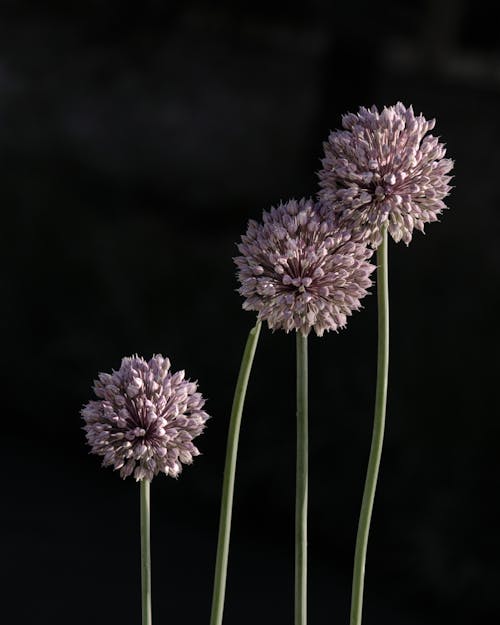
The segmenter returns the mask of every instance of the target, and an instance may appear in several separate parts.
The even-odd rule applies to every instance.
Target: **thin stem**
[[[150,481],[143,478],[140,482],[140,519],[141,541],[141,572],[142,604],[142,625],[152,625],[151,596],[151,565],[150,542]]]
[[[258,322],[250,332],[246,344],[241,364],[235,391],[231,413],[227,444],[219,527],[217,552],[210,624],[215,625],[222,625],[227,572],[235,476],[240,427],[246,392],[262,323]]]
[[[307,621],[307,519],[308,497],[308,368],[307,337],[297,331],[296,338],[297,376],[297,448],[296,471],[296,498],[295,523],[295,625],[306,625]]]
[[[357,534],[353,576],[350,625],[361,625],[365,568],[368,538],[382,450],[384,436],[389,360],[389,315],[387,229],[383,234],[383,240],[377,251],[378,339],[377,375],[374,421],[371,446]]]

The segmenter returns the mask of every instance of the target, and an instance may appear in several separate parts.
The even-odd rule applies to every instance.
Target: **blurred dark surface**
[[[348,110],[403,101],[437,120],[437,130],[456,162],[453,194],[441,223],[428,226],[426,236],[417,233],[410,247],[390,244],[391,328],[391,370],[386,441],[369,547],[364,618],[365,625],[453,625],[499,620],[499,424],[497,402],[500,253],[498,175],[500,164],[500,49],[496,24],[480,4],[467,1],[334,3],[320,0],[295,7],[287,3],[116,2],[2,2],[0,6],[0,139],[3,365],[2,623],[75,624],[140,622],[138,491],[136,484],[99,467],[99,459],[87,454],[79,413],[97,372],[118,368],[122,355],[163,353],[200,383],[212,419],[199,443],[203,455],[176,480],[157,477],[152,486],[155,623],[208,623],[225,443],[233,389],[246,335],[255,318],[242,310],[231,258],[247,220],[284,198],[314,195],[323,141]],[[311,624],[347,623],[355,533],[371,433],[376,351],[376,297],[370,296],[342,333],[311,340],[310,611]],[[265,330],[258,350],[242,427],[225,624],[292,623],[294,454],[294,337]]]

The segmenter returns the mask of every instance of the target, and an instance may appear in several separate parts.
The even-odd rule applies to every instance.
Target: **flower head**
[[[434,127],[435,120],[428,121],[421,115],[415,116],[412,107],[407,108],[399,101],[395,106],[385,107],[380,114],[375,106],[370,109],[360,108],[358,114],[343,115],[342,123],[344,130],[333,131],[324,145],[325,154],[319,174],[321,190],[318,195],[322,201],[330,206],[346,226],[361,234],[375,248],[382,241],[382,231],[385,226],[395,241],[403,240],[407,245],[411,241],[413,228],[424,230],[424,223],[436,221],[445,205],[443,200],[449,193],[450,172],[454,162],[445,157],[445,145],[432,135],[424,135]]]
[[[263,213],[263,224],[250,220],[247,231],[237,248],[242,255],[235,258],[240,284],[239,293],[245,298],[243,309],[257,311],[259,319],[266,320],[271,329],[283,329],[287,332],[294,329],[305,335],[313,328],[319,337],[326,331],[345,327],[347,316],[360,307],[360,299],[367,294],[367,289],[371,284],[370,275],[374,268],[368,261],[372,253],[364,244],[354,240],[349,232],[339,230],[330,211],[323,213],[320,206],[309,200],[289,201]]]
[[[98,400],[89,402],[81,411],[85,424],[86,437],[93,453],[104,457],[102,466],[112,466],[119,471],[122,479],[133,474],[137,480],[150,479],[159,472],[176,477],[181,471],[181,463],[190,464],[199,453],[192,440],[202,432],[209,417],[203,410],[204,398],[197,392],[197,384],[184,379],[184,370],[171,374],[169,359],[156,354],[148,362],[137,356],[123,358],[119,370],[111,373],[100,373],[94,384],[94,391]]]

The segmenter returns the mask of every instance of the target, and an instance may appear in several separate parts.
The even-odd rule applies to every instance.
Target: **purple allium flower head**
[[[238,248],[241,255],[234,259],[238,268],[239,292],[245,299],[242,308],[258,312],[258,318],[266,321],[271,329],[297,330],[306,336],[313,327],[318,336],[322,336],[325,330],[336,330],[345,326],[347,317],[352,311],[360,308],[360,299],[367,294],[367,289],[371,284],[370,274],[375,267],[367,261],[373,253],[365,244],[355,241],[348,230],[340,231],[331,212],[322,212],[320,206],[311,200],[291,200],[263,213],[263,224],[251,220]]]
[[[204,400],[201,394],[197,392],[197,384],[185,379],[183,370],[172,374],[169,359],[155,354],[148,362],[137,356],[123,358],[119,370],[111,373],[100,373],[94,384],[94,391],[98,400],[88,402],[81,411],[85,424],[86,437],[93,453],[104,457],[102,466],[112,466],[119,471],[122,478],[132,475],[138,480],[150,479],[159,472],[176,477],[181,471],[181,463],[190,464],[199,451],[192,442],[204,429],[208,416],[203,410]]]
[[[321,188],[319,198],[338,214],[343,224],[365,237],[374,248],[382,241],[382,230],[385,226],[395,241],[403,240],[407,245],[411,241],[413,228],[423,231],[425,223],[437,221],[437,217],[446,206],[443,200],[450,192],[450,172],[454,162],[445,157],[445,145],[432,135],[424,135],[434,127],[435,120],[428,121],[421,115],[415,116],[412,107],[407,108],[399,101],[395,106],[385,107],[380,114],[375,106],[370,109],[360,107],[358,114],[343,115],[342,123],[344,130],[333,131],[324,145],[325,155],[319,175]]]

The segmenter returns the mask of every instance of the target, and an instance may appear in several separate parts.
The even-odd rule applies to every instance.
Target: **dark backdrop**
[[[203,454],[177,481],[160,477],[152,483],[155,622],[208,623],[224,450],[233,388],[246,335],[255,318],[242,310],[231,258],[248,219],[282,199],[315,194],[322,142],[347,110],[402,101],[438,121],[437,129],[456,162],[454,188],[441,223],[428,226],[426,236],[417,233],[410,247],[390,244],[391,366],[386,443],[369,547],[364,620],[365,625],[450,625],[495,621],[499,616],[498,411],[496,397],[500,260],[498,210],[500,55],[496,23],[483,13],[484,4],[469,1],[385,2],[234,3],[168,2],[3,2],[0,11],[0,186],[2,213],[2,485],[2,622],[30,624],[139,623],[138,489],[135,483],[99,467],[99,459],[88,455],[79,415],[96,373],[118,367],[122,355],[164,353],[199,382],[212,418],[199,444]],[[376,352],[376,298],[372,295],[341,333],[311,340],[310,616],[315,625],[347,623],[354,539],[371,432]],[[294,339],[265,329],[259,346],[242,427],[225,623],[292,623],[294,454]]]

